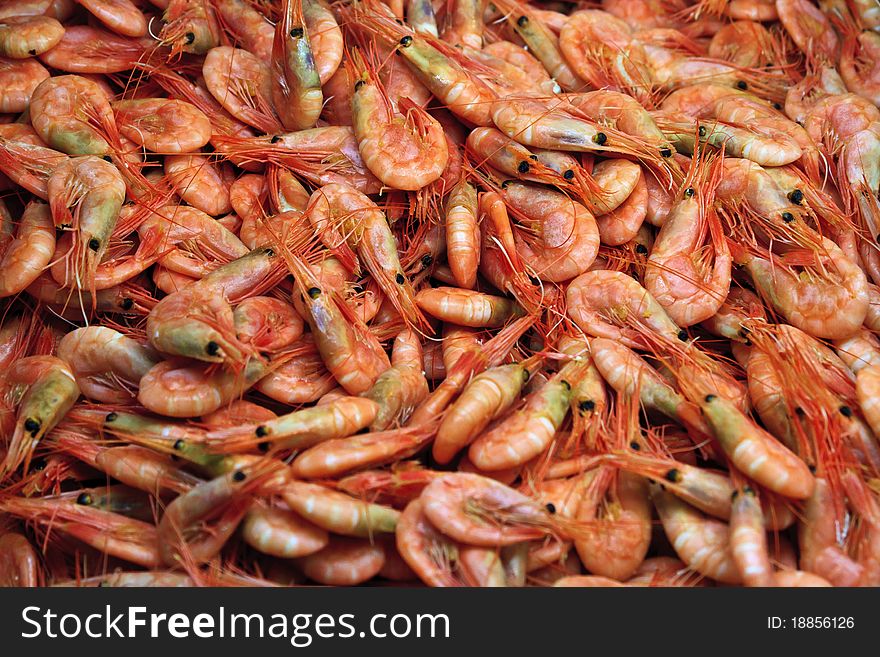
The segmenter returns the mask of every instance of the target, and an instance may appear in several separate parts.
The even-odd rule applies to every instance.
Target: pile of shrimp
[[[871,0],[615,0],[532,3],[509,0],[3,0],[0,20],[0,586],[235,586],[320,585],[537,586],[879,586],[880,568],[880,9]]]

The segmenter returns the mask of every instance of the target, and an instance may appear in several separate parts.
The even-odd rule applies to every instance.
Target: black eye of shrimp
[[[355,83],[354,88],[354,90],[357,91],[365,84],[365,80],[359,80]]]
[[[705,137],[706,135],[706,129],[703,125],[698,128],[698,133],[699,137]]]
[[[86,493],[80,493],[76,499],[76,504],[86,506],[93,504],[93,500],[90,494]]]
[[[578,405],[580,412],[585,413],[593,411],[595,408],[595,402],[592,400],[582,400]]]
[[[795,218],[793,214],[789,212],[785,212],[783,213],[782,214],[782,218],[785,223],[789,223],[794,222]]]
[[[689,337],[686,331],[682,329],[677,335],[678,339],[681,341],[686,341]]]
[[[190,45],[188,44],[192,44],[195,40],[195,34],[192,32],[187,32],[185,35],[185,44]]]
[[[320,295],[321,294],[321,290],[320,289],[316,287],[312,287],[307,292],[309,297],[313,299],[317,299]]]
[[[705,402],[710,403],[714,401],[716,399],[716,395],[712,394],[706,395]]]
[[[270,143],[275,144],[281,141],[282,139],[279,135],[275,135],[270,139]]]
[[[747,83],[743,81],[739,81],[736,86],[741,90],[746,90],[748,87]]]
[[[99,250],[101,245],[100,241],[96,238],[91,238],[88,243],[89,248],[93,251],[97,251]]]
[[[800,189],[796,189],[791,192],[788,195],[789,200],[796,205],[800,205],[803,200],[803,193]]]
[[[637,244],[635,248],[636,253],[640,254],[641,255],[647,255],[649,251],[648,250],[646,246],[642,244]]]
[[[554,504],[552,503],[546,503],[545,507],[548,513],[553,514],[557,513],[556,512],[556,508]]]
[[[530,169],[530,164],[526,161],[521,161],[518,166],[517,169],[519,173],[524,174],[528,173]]]
[[[296,27],[291,29],[289,34],[291,38],[301,38],[304,34],[304,29],[301,27]]]
[[[246,475],[243,471],[239,470],[238,470],[233,473],[232,477],[233,481],[238,482],[244,481],[246,479]]]
[[[209,341],[206,346],[206,353],[211,356],[215,356],[220,352],[220,347],[218,343],[214,341]]]
[[[571,390],[571,384],[567,381],[562,379],[560,383],[565,390]]]
[[[268,436],[269,432],[268,428],[263,425],[259,425],[255,430],[255,435],[258,437],[263,437]]]
[[[684,190],[683,194],[685,198],[690,198],[694,196],[695,194],[695,190],[691,187],[689,187]]]
[[[566,180],[571,180],[575,177],[575,173],[573,170],[569,169],[563,173],[563,178]]]
[[[529,24],[529,19],[527,16],[523,15],[517,19],[517,25],[520,27],[524,27]]]
[[[848,406],[846,405],[842,405],[839,409],[840,414],[847,418],[851,417],[853,413],[852,409]]]
[[[396,283],[400,285],[404,284],[406,280],[404,276],[400,273],[398,273],[395,278]]]
[[[179,451],[183,449],[185,445],[185,441],[182,439],[178,439],[173,445],[173,449],[177,451]]]
[[[672,150],[668,148],[662,148],[660,152],[661,156],[665,158],[668,158],[672,156]]]
[[[114,421],[118,418],[118,414],[114,412],[111,412],[105,416],[105,423],[109,423]]]
[[[421,259],[422,267],[426,268],[432,265],[434,261],[433,255],[429,254],[425,254]]]
[[[664,478],[671,483],[677,483],[681,481],[682,477],[680,472],[676,469],[670,469],[664,476]]]
[[[641,446],[638,442],[632,441],[629,445],[631,449],[635,451],[639,451],[641,450]]]
[[[33,418],[27,418],[24,423],[24,429],[33,436],[39,431],[41,427],[41,423],[37,420]]]
[[[134,301],[130,298],[126,297],[120,302],[120,306],[122,310],[129,310],[134,306]]]
[[[607,141],[607,135],[603,132],[599,132],[593,137],[593,141],[598,145],[604,145]]]
[[[399,45],[404,48],[409,47],[412,43],[413,40],[411,36],[406,36],[399,40]]]

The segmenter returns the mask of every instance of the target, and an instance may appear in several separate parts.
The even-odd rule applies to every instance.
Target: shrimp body
[[[445,211],[445,224],[448,262],[457,286],[461,288],[473,289],[475,285],[480,255],[480,240],[477,222],[478,214],[478,205],[476,188],[465,180],[461,180],[450,192]]]
[[[300,557],[315,553],[327,546],[330,537],[326,531],[312,524],[290,511],[282,508],[256,505],[247,512],[242,523],[242,536],[248,544],[265,554],[287,559]]]
[[[642,348],[644,332],[669,339],[678,339],[682,331],[669,316],[663,306],[654,298],[652,294],[631,277],[621,272],[605,270],[587,271],[572,281],[567,287],[566,298],[569,317],[589,335],[620,341],[624,345],[634,348]]]
[[[208,117],[196,107],[184,101],[169,99],[136,99],[113,102],[112,107],[121,134],[151,151],[161,153],[187,153],[197,151],[208,143],[212,134],[212,128]]]
[[[14,532],[6,532],[0,535],[0,585],[11,587],[36,587],[39,583],[39,563],[37,554],[25,536]]]
[[[0,297],[12,296],[24,290],[36,280],[50,261],[55,250],[55,231],[48,205],[38,202],[31,202],[26,206],[16,230],[15,225],[10,215],[0,212],[0,288]]]
[[[367,503],[319,485],[297,481],[288,481],[280,491],[281,497],[291,509],[314,524],[336,534],[357,537],[368,537],[376,533],[393,533],[401,513],[386,506]]]
[[[313,54],[307,26],[303,14],[303,0],[287,0],[284,5],[281,19],[276,25],[272,48],[272,60],[273,72],[272,87],[274,103],[283,126],[289,130],[299,130],[313,127],[321,113],[323,105],[323,93],[321,87],[321,81]]]
[[[753,489],[745,485],[736,491],[732,504],[730,523],[730,542],[733,558],[737,565],[745,585],[763,587],[774,585],[775,579],[769,556],[761,508]]]
[[[715,395],[708,395],[701,404],[701,408],[715,436],[733,463],[752,479],[771,490],[792,499],[807,499],[812,493],[815,481],[806,464],[794,454],[780,444],[776,439],[753,423],[731,402]]]
[[[95,155],[102,156],[110,152],[111,146],[107,139],[116,131],[112,108],[103,89],[96,83],[84,77],[75,75],[54,76],[42,81],[32,94],[29,108],[32,125],[46,145],[71,155]],[[91,127],[96,123],[100,128]]]
[[[93,400],[110,403],[125,403],[133,398],[133,392],[140,380],[158,361],[153,352],[136,341],[110,328],[99,326],[91,326],[77,329],[67,334],[58,344],[57,353],[60,358],[68,363],[83,394]]]
[[[416,296],[416,301],[421,308],[433,316],[450,323],[473,328],[487,328],[504,326],[509,320],[525,315],[525,311],[516,303],[506,298],[463,289],[448,287],[422,289]]]

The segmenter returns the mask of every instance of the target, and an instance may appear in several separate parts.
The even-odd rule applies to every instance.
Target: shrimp
[[[164,160],[164,168],[166,176],[177,194],[187,203],[195,208],[215,217],[231,211],[232,207],[230,200],[230,191],[223,182],[220,171],[205,155],[186,155],[169,155]]]
[[[516,303],[506,298],[463,289],[447,287],[439,287],[421,290],[415,297],[416,303],[424,310],[436,318],[455,324],[475,328],[490,328],[504,326],[508,321],[525,315],[525,311]]]
[[[637,281],[622,272],[597,270],[586,272],[572,281],[565,292],[569,317],[588,335],[616,340],[622,344],[634,348],[642,348],[649,336],[682,340],[687,339],[687,334],[679,328],[649,291],[641,287]]]
[[[342,62],[344,50],[344,39],[335,15],[324,0],[303,0],[303,15],[315,61],[316,66],[322,86],[334,75]]]
[[[224,29],[233,34],[243,49],[248,51],[265,61],[271,60],[273,53],[273,40],[275,33],[270,22],[259,11],[244,0],[215,0],[214,4],[217,14],[218,21]]]
[[[671,320],[681,327],[691,326],[715,315],[728,295],[731,278],[732,258],[718,217],[713,208],[715,187],[723,170],[718,163],[701,163],[696,157],[692,169],[683,184],[682,198],[672,208],[657,236],[648,259],[644,280],[646,289],[666,311]]]
[[[829,19],[818,7],[808,0],[776,0],[776,9],[780,21],[793,41],[808,58],[817,59],[830,64],[838,61],[839,47],[839,41]]]
[[[800,550],[800,564],[801,568],[822,577],[835,586],[857,586],[864,575],[864,567],[850,557],[840,546],[838,541],[840,523],[835,510],[835,502],[830,484],[824,477],[816,477],[813,492],[804,507],[804,517],[798,528],[798,542]]]
[[[432,448],[432,455],[439,464],[449,463],[458,451],[473,442],[492,421],[502,416],[518,399],[523,387],[537,368],[539,361],[523,362],[490,368],[474,377],[445,414],[439,427]]]
[[[811,255],[807,266],[800,271],[777,265],[771,260],[749,254],[743,257],[745,269],[749,272],[760,294],[770,302],[774,308],[794,326],[816,337],[832,339],[846,338],[855,333],[865,320],[869,304],[867,282],[864,272],[843,253],[839,247],[827,238],[820,238],[820,252]]]
[[[133,391],[143,376],[157,364],[157,358],[151,350],[123,334],[103,326],[92,326],[77,329],[65,335],[59,342],[57,348],[57,356],[68,363],[80,389],[85,396],[100,402],[113,403],[126,403],[135,397]]]
[[[460,288],[474,289],[480,257],[480,243],[479,228],[477,224],[478,212],[478,204],[476,188],[463,179],[450,191],[445,211],[445,223],[447,250],[447,259],[456,284]]]
[[[382,546],[362,539],[332,537],[326,547],[319,551],[299,559],[298,562],[304,574],[318,583],[335,586],[353,586],[369,580],[379,573],[385,564],[385,554]]]
[[[523,464],[540,453],[549,446],[568,413],[571,389],[573,385],[569,378],[576,382],[579,374],[576,370],[583,370],[581,363],[575,362],[566,366],[539,389],[527,396],[524,406],[478,437],[470,446],[468,453],[470,461],[482,470],[489,471],[501,470]]]
[[[717,581],[732,584],[740,584],[742,580],[731,550],[730,531],[727,524],[707,517],[670,493],[664,492],[658,484],[651,484],[651,495],[667,536],[680,559],[694,570]]]
[[[211,49],[206,55],[202,69],[206,87],[213,97],[229,114],[245,123],[265,133],[272,134],[283,132],[283,127],[276,113],[272,99],[271,73],[269,67],[254,55],[245,50],[224,46]]]
[[[51,531],[58,531],[77,539],[101,552],[148,569],[158,568],[162,562],[158,550],[159,543],[157,531],[153,524],[108,511],[77,503],[77,497],[66,496],[25,498],[8,496],[0,504],[0,510],[32,522]]]
[[[124,36],[135,37],[147,36],[148,30],[147,20],[139,7],[130,0],[77,0],[77,2],[102,23],[115,32]]]
[[[3,94],[0,98],[0,111],[10,113],[17,113],[22,112],[27,108],[34,91],[43,81],[49,77],[49,72],[35,60],[12,60],[0,57],[0,90]]]
[[[220,44],[220,28],[207,0],[169,0],[164,12],[163,17],[165,24],[159,34],[160,43],[171,47],[173,55],[178,56],[183,52],[197,54],[205,54]]]
[[[6,532],[0,535],[0,585],[7,587],[35,587],[39,585],[40,575],[38,555],[25,536],[12,532]]]
[[[422,369],[422,347],[417,334],[409,328],[395,337],[392,353],[391,368],[382,374],[365,396],[379,404],[379,412],[369,427],[373,431],[383,431],[395,424],[404,424],[413,408],[421,402],[428,394],[428,385]]]
[[[756,425],[731,402],[715,395],[707,395],[700,406],[715,436],[734,465],[758,483],[779,494],[794,499],[807,499],[812,494],[815,481],[806,464],[794,454],[777,442],[772,436]]]
[[[11,216],[3,214],[0,226],[0,297],[12,296],[24,290],[36,280],[49,263],[55,250],[55,231],[48,205],[33,200],[26,207],[16,228]]]
[[[194,417],[213,412],[237,398],[266,374],[268,367],[259,359],[250,359],[241,371],[220,370],[207,364],[182,364],[171,361],[162,361],[150,368],[139,381],[137,399],[146,408],[154,412],[171,417]]]
[[[279,490],[279,494],[286,504],[294,511],[314,524],[334,534],[356,537],[368,537],[376,533],[394,533],[401,513],[385,506],[363,502],[344,494],[316,484],[297,481],[289,481]]]
[[[323,105],[323,95],[320,78],[312,50],[308,29],[303,16],[303,0],[286,0],[281,18],[276,25],[272,49],[272,96],[282,124],[288,130],[300,130],[313,127],[321,113]]]
[[[211,363],[243,364],[246,356],[253,353],[253,346],[241,342],[235,334],[234,315],[230,304],[248,297],[258,295],[274,286],[285,274],[276,264],[275,253],[269,248],[255,250],[217,269],[201,279],[162,299],[152,310],[147,319],[146,332],[152,346],[163,353],[193,358]]]
[[[305,213],[330,248],[346,247],[357,250],[357,254],[395,308],[410,325],[423,326],[425,321],[416,303],[412,284],[403,271],[398,255],[396,242],[383,212],[366,196],[352,187],[340,184],[328,184],[313,193]],[[336,239],[341,228],[345,236],[343,245],[337,244]],[[346,256],[344,250],[340,255]]]
[[[754,489],[745,485],[738,488],[733,495],[730,523],[730,543],[732,556],[738,568],[744,584],[748,586],[765,587],[774,585],[775,579],[770,560],[760,504],[757,499]]]
[[[242,520],[251,504],[254,496],[263,488],[285,478],[274,463],[238,469],[210,480],[177,497],[167,507],[157,527],[159,551],[162,561],[169,566],[179,565],[183,562],[205,563],[218,553]]]
[[[287,559],[301,557],[320,551],[329,544],[329,536],[327,532],[300,517],[296,514],[284,508],[265,505],[254,505],[246,514],[242,523],[242,538],[251,546],[265,554]]]
[[[128,38],[95,26],[83,25],[67,25],[60,42],[51,49],[40,55],[40,60],[48,66],[67,73],[86,74],[112,74],[133,69],[156,48],[156,42],[150,38]]]
[[[11,16],[0,19],[0,56],[15,59],[22,59],[37,56],[53,48],[60,42],[65,30],[59,21],[49,16]]]
[[[6,374],[7,381],[14,386],[26,388],[18,405],[14,431],[8,442],[6,454],[0,468],[0,480],[8,478],[11,473],[23,465],[26,472],[29,467],[34,450],[41,439],[59,423],[77,400],[80,394],[75,378],[67,363],[58,358],[50,356],[30,356],[17,360]]]
[[[378,404],[368,399],[343,395],[338,399],[327,403],[296,411],[257,423],[240,424],[210,431],[205,435],[212,451],[223,452],[228,451],[232,452],[260,446],[277,450],[302,450],[324,441],[349,436],[370,425],[379,410]]]
[[[445,170],[448,160],[448,149],[442,125],[422,108],[407,98],[398,99],[397,113],[377,80],[374,63],[368,61],[356,50],[352,56],[356,80],[352,100],[353,126],[360,154],[370,171],[386,185],[402,190],[417,190],[439,179]]]
[[[436,478],[422,492],[423,511],[428,521],[443,533],[455,540],[471,545],[487,547],[497,547],[545,537],[559,532],[561,523],[536,501],[496,481],[479,475],[467,473],[455,473]]]
[[[278,352],[296,342],[302,334],[304,323],[302,319],[291,305],[279,299],[263,296],[246,299],[234,309],[234,320],[237,333],[240,339],[253,345],[262,353]]]
[[[200,110],[189,103],[179,100],[152,98],[117,101],[111,104],[120,133],[148,150],[159,153],[188,153],[197,151],[208,143],[213,133],[209,118]]]

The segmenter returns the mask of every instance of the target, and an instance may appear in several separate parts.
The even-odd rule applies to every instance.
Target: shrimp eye
[[[233,481],[238,482],[244,481],[246,477],[246,475],[243,471],[239,470],[238,470],[233,473],[232,477]]]
[[[32,435],[34,435],[40,430],[41,424],[39,421],[33,418],[27,418],[24,423],[24,429]]]
[[[803,200],[803,193],[800,189],[796,189],[791,192],[788,195],[789,200],[796,205],[800,205]]]
[[[520,162],[517,168],[519,173],[523,174],[528,173],[530,169],[530,165],[527,161],[523,161],[521,162]]]
[[[93,238],[89,240],[88,244],[89,248],[93,251],[97,251],[99,250],[101,245],[100,241],[96,238]]]
[[[528,370],[524,369],[522,373],[523,375],[523,382],[527,382],[530,378],[530,374]]]
[[[569,169],[563,173],[563,178],[566,180],[571,180],[575,177],[575,173],[573,170]]]
[[[599,145],[604,145],[607,141],[607,135],[603,132],[598,132],[593,138],[594,142]]]
[[[704,400],[706,403],[710,403],[714,401],[717,397],[717,396],[713,394],[710,394],[705,396]]]
[[[360,284],[355,284],[352,289],[355,294],[360,294],[364,292],[365,288]]]
[[[400,273],[398,273],[395,278],[396,283],[400,285],[404,284],[406,280],[404,276]]]
[[[304,31],[302,27],[297,27],[290,30],[289,36],[292,38],[300,38],[304,36]]]
[[[255,430],[255,435],[258,437],[263,437],[268,436],[269,432],[268,428],[263,425],[259,425]]]
[[[817,470],[816,466],[812,464],[811,463],[808,467],[809,471],[813,474],[815,474]]]
[[[793,214],[789,212],[785,212],[783,213],[782,214],[782,218],[785,223],[789,223],[793,222],[795,218]]]
[[[281,141],[282,138],[278,135],[274,135],[270,140],[270,143],[275,144]]]
[[[506,180],[501,183],[501,188],[503,189],[507,189],[508,186],[513,182],[515,182],[510,180]]]
[[[843,416],[848,418],[852,416],[853,413],[851,408],[848,405],[844,405],[839,408],[839,411]]]
[[[691,187],[689,187],[684,190],[683,194],[685,198],[690,198],[694,196],[695,192],[695,190]]]
[[[665,158],[668,158],[672,156],[672,150],[668,148],[662,148],[660,152],[661,156]]]
[[[677,483],[681,481],[682,477],[680,471],[677,469],[672,469],[665,473],[664,478],[668,481],[672,483]]]
[[[111,156],[107,155],[106,155],[102,157],[103,160],[107,162],[112,163],[112,160]]]
[[[642,244],[637,244],[635,248],[636,253],[637,253],[641,255],[647,255],[648,251],[647,247]]]
[[[521,27],[525,27],[529,22],[529,20],[527,16],[523,15],[517,19],[517,25]]]
[[[799,406],[795,408],[795,413],[800,417],[801,417],[805,416],[805,412],[803,408]]]
[[[187,45],[192,44],[195,40],[195,34],[192,32],[187,32],[185,35],[185,42]]]
[[[556,512],[556,508],[554,504],[552,503],[546,503],[545,507],[548,513],[553,514],[557,513]]]
[[[133,307],[134,303],[133,299],[127,297],[122,299],[120,303],[120,307],[124,310],[129,310]]]
[[[355,84],[354,86],[354,90],[357,91],[365,84],[365,80],[358,80]]]
[[[183,449],[185,445],[185,441],[182,439],[178,439],[173,445],[173,449],[177,451],[179,451]]]
[[[582,400],[578,405],[578,409],[583,413],[592,412],[595,408],[595,402],[592,400]]]
[[[744,486],[743,491],[743,493],[747,495],[754,496],[755,492],[753,488],[749,486]]]
[[[641,450],[641,446],[638,442],[632,441],[629,445],[631,449],[635,451],[639,451]]]
[[[258,444],[257,447],[260,451],[264,453],[268,452],[270,447],[270,443],[267,441],[263,441]]]
[[[774,101],[773,106],[777,111],[782,110],[782,106],[780,103],[776,102],[775,103]]]
[[[741,90],[746,90],[748,87],[747,83],[743,81],[739,81],[736,86]]]
[[[211,356],[214,356],[218,354],[220,350],[220,347],[218,343],[214,341],[209,341],[206,346],[206,353]]]
[[[90,494],[86,493],[80,493],[76,499],[76,504],[86,506],[93,504],[93,500]]]
[[[529,274],[528,276],[531,283],[536,286],[539,286],[541,282],[541,278]]]
[[[699,138],[700,137],[705,137],[706,135],[706,130],[705,126],[699,126],[698,131]]]
[[[426,268],[432,265],[434,260],[433,256],[430,254],[424,254],[426,255],[422,256],[421,261],[422,265]]]
[[[738,490],[734,490],[731,495],[731,499],[732,501],[737,499],[739,495],[739,491]]]
[[[310,298],[315,299],[319,297],[321,293],[320,289],[316,287],[313,287],[309,289],[307,293]]]
[[[533,160],[534,161],[538,161],[538,156],[533,154],[531,155],[529,155],[529,159]]]
[[[567,381],[562,379],[560,383],[565,390],[571,390],[571,384]]]
[[[686,331],[682,329],[677,335],[678,339],[681,341],[685,341],[688,339],[688,335]]]
[[[411,45],[413,40],[411,36],[406,36],[401,39],[400,38],[399,44],[400,46],[405,48],[410,46]]]
[[[275,251],[271,248],[266,248],[265,251],[266,256],[271,258],[275,256]]]
[[[115,421],[118,417],[118,413],[112,412],[105,416],[105,422],[111,422]]]

